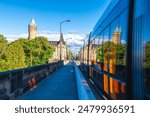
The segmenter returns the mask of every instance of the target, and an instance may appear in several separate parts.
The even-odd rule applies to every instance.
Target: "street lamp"
[[[61,27],[62,29],[62,24],[66,22],[70,22],[70,20],[64,20],[60,22],[60,39],[61,41],[62,30]],[[62,43],[60,42],[60,62],[62,59],[62,55],[61,54],[62,54],[61,50],[62,52]]]

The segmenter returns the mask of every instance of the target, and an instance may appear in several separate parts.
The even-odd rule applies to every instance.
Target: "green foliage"
[[[115,60],[116,58],[116,63],[114,64],[120,65],[124,65],[125,63],[125,57],[126,49],[126,45],[117,44],[119,45],[117,45],[112,42],[105,42],[104,44],[99,46],[96,51],[97,56],[98,60],[98,61],[103,62],[104,62],[104,58],[106,60],[108,60],[108,58],[113,59]]]
[[[22,46],[16,43],[10,43],[7,48],[6,52],[6,56],[7,70],[9,70],[23,68],[25,67],[25,62],[24,64],[25,60],[25,54],[23,49]]]
[[[117,58],[116,64],[119,65],[125,65],[126,60],[125,62],[126,58],[126,45],[125,44],[123,45],[116,45],[117,50],[116,55],[116,60]]]
[[[113,59],[115,57],[116,53],[116,50],[117,46],[116,48],[117,44],[116,46],[113,42],[105,42],[103,46],[104,46],[103,50],[104,48],[104,57],[105,59],[109,57],[111,58],[109,59]]]
[[[2,35],[0,35],[0,70],[1,72],[4,71],[17,69],[26,67],[38,65],[48,63],[48,62],[51,57],[52,59],[53,53],[55,50],[55,48],[49,45],[47,38],[41,36],[31,40],[27,40],[27,39],[20,38],[17,40],[8,44],[8,42],[4,36]]]
[[[147,68],[150,69],[150,42],[147,42],[145,45],[145,60],[144,64],[146,65],[144,65],[146,69]]]
[[[8,44],[8,42],[4,36],[0,34],[0,45],[1,43]]]
[[[5,53],[7,46],[8,42],[4,36],[2,35],[0,35],[0,60],[5,59]]]
[[[103,56],[103,46],[101,45],[97,48],[96,52],[97,56],[99,62],[103,62],[104,61]]]
[[[0,72],[7,71],[8,69],[7,70],[8,66],[8,65],[4,59],[1,59],[0,62]]]
[[[55,48],[49,45],[48,40],[47,38],[40,36],[39,37],[35,37],[37,38],[31,40],[23,39],[22,38],[14,42],[15,43],[21,44],[24,50],[25,54],[25,63],[27,67],[32,66],[43,64],[48,63],[48,61],[51,57],[52,59],[53,53],[55,50]]]
[[[70,50],[69,53],[69,59],[73,59],[73,54]]]
[[[0,72],[3,71],[7,70],[6,69],[6,54],[5,54],[7,47],[8,42],[4,36],[2,35],[0,35]]]

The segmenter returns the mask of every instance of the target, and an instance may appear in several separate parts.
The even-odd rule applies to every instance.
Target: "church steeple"
[[[37,31],[37,27],[36,23],[34,19],[34,18],[33,16],[28,26],[28,30],[29,36],[28,34],[28,39],[34,39],[36,36]]]
[[[63,39],[63,34],[61,33],[59,42],[63,43],[64,44],[65,44],[64,37]]]

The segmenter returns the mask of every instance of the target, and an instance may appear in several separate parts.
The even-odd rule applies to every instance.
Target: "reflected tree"
[[[145,65],[143,66],[146,66],[144,67],[150,69],[150,42],[147,42],[145,45],[145,63],[144,61]]]
[[[125,65],[125,60],[126,46],[125,44],[121,44],[123,45],[119,44],[117,45],[112,42],[105,42],[104,44],[99,46],[96,51],[98,61],[103,62],[105,58],[106,60],[111,59],[115,60],[112,62],[117,65]]]

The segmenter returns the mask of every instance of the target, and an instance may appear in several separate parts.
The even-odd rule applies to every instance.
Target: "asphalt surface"
[[[18,100],[78,100],[78,96],[77,91],[76,81],[74,67],[74,63],[70,63],[66,65],[65,65],[50,76],[39,83],[36,88],[33,89],[29,91],[20,97],[19,96]]]

